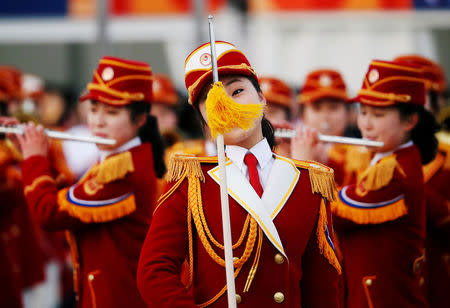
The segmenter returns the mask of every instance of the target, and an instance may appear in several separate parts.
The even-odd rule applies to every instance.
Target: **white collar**
[[[374,165],[383,158],[384,158],[388,156],[401,149],[409,147],[413,145],[414,144],[412,140],[409,141],[399,146],[395,149],[391,151],[385,152],[377,152],[372,159],[370,163],[370,167]]]
[[[103,161],[109,156],[115,154],[127,151],[128,150],[137,146],[141,145],[141,139],[137,136],[136,136],[119,147],[112,150],[101,150],[100,153],[100,160]]]
[[[272,151],[268,143],[266,138],[264,138],[249,150],[245,148],[239,146],[231,145],[226,145],[225,151],[228,158],[241,170],[244,163],[244,158],[247,153],[250,152],[255,155],[256,158],[261,169],[263,169],[270,161],[273,157]]]

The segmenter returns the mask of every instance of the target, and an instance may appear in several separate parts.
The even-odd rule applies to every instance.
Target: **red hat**
[[[156,103],[161,103],[170,106],[175,106],[178,101],[178,95],[174,86],[168,76],[161,74],[153,74],[153,101]]]
[[[409,63],[399,63],[387,61],[373,60],[370,64],[361,89],[356,97],[351,99],[351,101],[373,106],[390,106],[401,103],[421,105],[425,105],[425,84],[426,80],[420,67]]]
[[[210,43],[207,43],[200,46],[190,53],[185,62],[185,84],[189,94],[189,102],[191,105],[196,102],[203,87],[212,80],[212,69],[210,49]],[[216,41],[217,66],[219,75],[230,74],[239,74],[248,76],[252,76],[257,79],[256,74],[245,56],[237,47],[230,43],[221,41]]]
[[[422,68],[425,79],[427,79],[426,88],[428,90],[432,90],[436,91],[440,93],[446,89],[446,83],[444,71],[440,65],[422,56],[418,55],[405,55],[394,58],[394,62],[402,62],[411,63],[419,66]]]
[[[147,63],[106,56],[101,59],[93,77],[92,82],[87,85],[88,93],[80,98],[81,101],[88,100],[95,100],[109,105],[118,106],[124,106],[136,101],[141,101],[149,103],[152,101],[152,73],[151,68]]]
[[[14,100],[21,100],[24,96],[22,89],[22,73],[15,68],[7,66],[0,66],[0,101],[7,102]]]
[[[259,82],[261,89],[266,99],[269,104],[274,104],[279,105],[283,107],[291,108],[293,99],[293,95],[291,89],[287,84],[280,80],[276,78],[270,77],[260,77]]]
[[[321,99],[327,98],[336,99],[347,101],[348,97],[345,84],[343,79],[340,73],[334,70],[328,69],[322,69],[320,70],[316,70],[311,72],[307,75],[306,80],[300,94],[298,96],[298,102],[301,104],[310,104],[315,102]]]

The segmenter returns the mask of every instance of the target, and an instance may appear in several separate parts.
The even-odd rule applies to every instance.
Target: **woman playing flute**
[[[24,136],[16,135],[24,157],[21,168],[25,185],[25,196],[35,217],[42,228],[49,231],[67,230],[73,260],[75,287],[79,307],[146,307],[136,288],[136,276],[139,253],[151,220],[152,206],[156,200],[156,177],[162,177],[165,171],[161,141],[155,120],[149,113],[152,96],[152,74],[150,66],[145,63],[104,56],[100,61],[91,83],[87,85],[88,92],[81,100],[89,100],[88,125],[93,136],[116,139],[116,145],[98,145],[101,155],[101,161],[92,167],[75,185],[59,191],[50,170],[50,163],[47,157],[47,138],[42,128],[29,124],[24,125]]]

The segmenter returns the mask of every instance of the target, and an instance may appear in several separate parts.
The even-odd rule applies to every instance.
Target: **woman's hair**
[[[414,114],[418,114],[418,121],[415,127],[410,132],[412,141],[414,142],[419,149],[421,156],[423,166],[433,160],[437,152],[438,142],[434,134],[438,131],[439,127],[433,115],[422,106],[406,104],[399,104],[393,107],[398,110],[402,120],[405,120]]]
[[[269,120],[268,120],[263,116],[261,123],[262,129],[262,134],[267,140],[271,149],[273,150],[275,148],[276,144],[275,137],[274,133],[275,133],[274,127],[272,125]],[[194,109],[197,116],[201,123],[202,127],[206,126],[207,124],[200,111],[198,107],[199,101],[198,99],[193,105],[194,105]],[[258,93],[262,93],[262,91],[258,82],[256,78],[252,76],[240,75],[241,76],[246,78],[250,80],[255,89]]]
[[[134,102],[126,106],[130,111],[131,120],[135,123],[140,116],[145,115],[146,117],[146,121],[144,125],[139,129],[138,134],[142,142],[147,142],[151,143],[152,147],[153,159],[153,163],[155,172],[158,178],[162,178],[167,171],[166,166],[164,160],[164,152],[165,148],[164,143],[157,126],[157,120],[154,116],[150,115],[151,104],[144,102]]]

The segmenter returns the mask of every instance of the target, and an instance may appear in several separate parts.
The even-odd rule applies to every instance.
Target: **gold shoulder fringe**
[[[168,171],[165,178],[167,182],[176,182],[169,190],[160,196],[157,202],[153,215],[156,213],[159,208],[176,190],[179,187],[186,177],[191,181],[193,179],[200,180],[204,182],[205,178],[201,168],[200,162],[199,158],[192,155],[184,154],[175,154],[170,158],[169,164]]]
[[[57,197],[59,207],[61,211],[65,211],[71,216],[76,218],[85,223],[109,222],[118,219],[130,214],[135,211],[136,207],[134,194],[132,194],[125,199],[113,204],[96,207],[90,207],[80,206],[72,203],[67,199],[67,195],[69,188],[64,189],[59,191]]]
[[[117,155],[115,155],[106,159],[101,163],[94,166],[87,172],[79,182],[83,182],[91,177],[95,177],[96,181],[101,184],[105,184],[110,182],[124,178],[129,172],[133,172],[135,170],[132,158],[131,152],[127,151]]]
[[[374,208],[358,208],[350,206],[346,204],[339,199],[335,202],[333,202],[332,207],[334,214],[340,217],[354,222],[358,224],[377,224],[395,220],[407,214],[407,208],[404,202],[404,198],[403,198],[393,203],[382,207]]]
[[[334,170],[324,165],[314,161],[307,161],[293,160],[295,164],[298,168],[308,169],[310,181],[313,193],[320,193],[324,197],[330,201],[334,201],[336,198],[336,185],[334,177]]]
[[[405,175],[404,171],[398,163],[395,155],[391,155],[385,158],[384,158],[376,164],[368,168],[359,176],[358,180],[357,191],[358,195],[362,196],[366,195],[370,191],[374,191],[378,190],[383,187],[387,186],[391,181],[394,175],[395,170],[399,171],[402,176],[406,176]]]
[[[200,165],[200,160],[196,157],[191,155],[179,154],[175,154],[170,160],[167,174],[167,178],[166,178],[168,182],[178,181],[185,176],[190,177],[195,177],[199,179],[204,182],[205,178]]]
[[[328,241],[326,233],[327,227],[327,216],[325,204],[323,198],[320,205],[319,213],[319,217],[317,227],[317,235],[319,248],[320,252],[337,271],[340,275],[342,273],[342,269],[337,257],[336,252]]]

